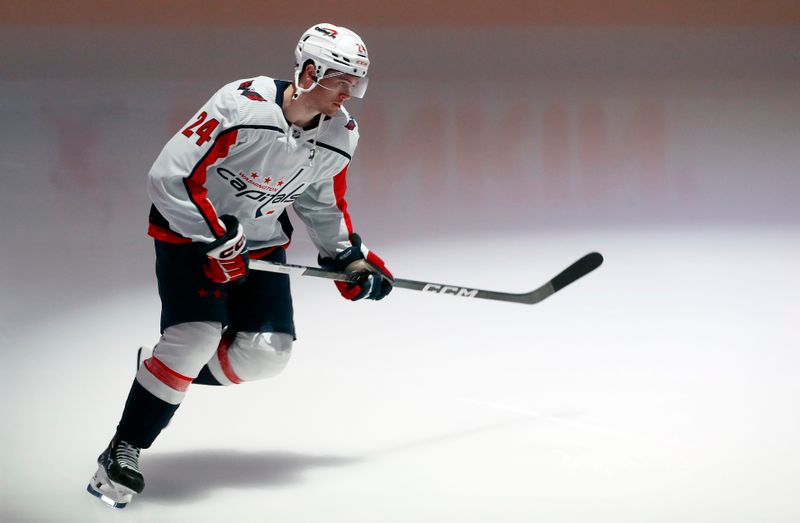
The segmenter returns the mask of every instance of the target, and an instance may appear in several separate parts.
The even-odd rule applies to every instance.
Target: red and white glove
[[[204,266],[204,271],[207,277],[214,282],[221,284],[230,282],[247,276],[248,268],[248,259],[246,239],[242,226],[233,215],[224,215],[219,218],[226,228],[226,234],[204,247],[204,252],[208,257]]]
[[[345,272],[351,278],[350,282],[335,281],[336,286],[344,298],[354,301],[364,298],[365,299],[380,300],[391,292],[394,278],[382,259],[364,247],[358,234],[354,233],[350,236],[351,246],[337,254],[335,258],[319,258],[319,263],[321,267]]]

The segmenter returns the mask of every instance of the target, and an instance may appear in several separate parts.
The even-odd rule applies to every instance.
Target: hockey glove
[[[379,300],[383,298],[391,292],[393,281],[393,275],[386,267],[382,259],[363,246],[359,235],[354,233],[350,235],[351,246],[337,254],[334,258],[319,258],[320,267],[330,270],[344,271],[351,278],[350,282],[335,281],[336,286],[344,298],[354,301],[364,298],[366,299]]]
[[[219,218],[226,227],[226,234],[204,247],[203,251],[208,257],[204,266],[204,272],[209,279],[216,283],[222,284],[246,277],[248,269],[247,265],[248,261],[246,238],[242,226],[233,215],[224,215]]]

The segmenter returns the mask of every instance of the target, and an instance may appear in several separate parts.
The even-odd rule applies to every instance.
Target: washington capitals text
[[[267,214],[271,214],[275,211],[270,211],[264,212],[264,208],[271,204],[284,203],[293,203],[301,193],[306,184],[298,184],[290,193],[284,193],[287,187],[305,170],[302,168],[287,182],[278,182],[280,188],[276,189],[269,187],[262,187],[269,190],[254,189],[248,187],[248,183],[238,177],[235,173],[219,166],[216,170],[221,178],[227,181],[232,188],[239,192],[234,195],[238,198],[243,197],[260,202],[264,203],[256,209],[254,217],[257,218]]]

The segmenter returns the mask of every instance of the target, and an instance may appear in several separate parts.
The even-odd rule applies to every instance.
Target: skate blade
[[[126,507],[136,492],[110,480],[101,466],[87,486],[87,491],[104,503],[114,508],[122,509]]]
[[[111,507],[121,509],[126,507],[131,499],[132,499],[132,495],[127,496],[127,500],[123,501],[116,501],[107,496],[98,490],[95,489],[91,483],[87,487],[87,491],[91,494],[96,497],[102,502]]]

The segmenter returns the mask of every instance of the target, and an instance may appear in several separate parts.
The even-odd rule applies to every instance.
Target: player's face
[[[325,77],[318,81],[318,86],[322,89],[316,89],[311,92],[319,91],[319,108],[322,113],[328,116],[334,116],[341,108],[342,104],[351,98],[351,93],[360,79],[355,76],[347,74],[336,73],[336,74]]]

